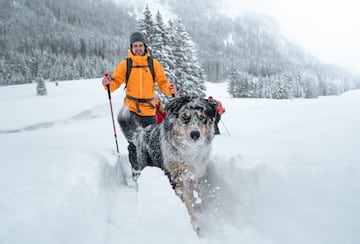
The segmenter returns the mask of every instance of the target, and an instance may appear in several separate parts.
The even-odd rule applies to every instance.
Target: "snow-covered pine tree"
[[[277,75],[273,75],[271,76],[273,81],[271,85],[272,85],[272,98],[277,99],[287,99],[288,97],[288,93],[286,89],[286,85],[285,84],[281,78],[281,76]]]
[[[171,45],[173,49],[173,53],[175,62],[175,73],[176,79],[178,86],[180,95],[192,95],[205,96],[204,73],[200,66],[199,62],[198,62],[192,40],[181,21],[182,20],[177,20],[173,22],[169,22],[170,29],[173,33],[171,41]]]
[[[231,95],[233,96],[231,97],[236,97],[234,93],[235,87],[236,87],[236,83],[238,79],[238,72],[232,67],[230,71],[230,77],[227,88],[227,92]]]
[[[168,28],[164,24],[160,13],[158,10],[156,17],[156,21],[154,21],[150,10],[147,4],[143,12],[143,17],[138,21],[137,26],[138,30],[144,33],[148,40],[148,45],[152,52],[152,54],[163,66],[169,80],[176,83],[180,95],[205,96],[204,73],[203,69],[201,68],[196,55],[192,40],[180,20],[176,20],[175,23],[170,21]]]
[[[272,81],[270,77],[268,76],[264,76],[266,77],[261,77],[259,81],[261,84],[261,91],[260,96],[263,98],[272,98],[272,88],[271,83]]]
[[[137,29],[142,32],[143,32],[146,37],[148,42],[148,46],[151,51],[152,51],[153,40],[153,36],[155,32],[155,24],[153,19],[152,14],[147,4],[143,12],[143,18],[139,19],[137,23]]]
[[[42,77],[38,77],[36,81],[37,83],[37,95],[41,95],[42,96],[47,94],[47,90],[44,79]]]
[[[153,48],[153,57],[157,59],[162,65],[168,78],[172,82],[176,82],[174,71],[175,69],[175,62],[173,59],[172,49],[169,45],[170,41],[170,36],[169,29],[165,25],[162,18],[161,13],[158,11],[156,15],[155,28],[154,27],[153,40],[152,46]]]

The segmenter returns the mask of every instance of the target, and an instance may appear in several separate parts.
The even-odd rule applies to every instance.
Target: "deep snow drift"
[[[0,145],[1,151],[0,174],[0,243],[95,243],[296,243],[360,243],[360,228],[357,222],[360,218],[360,91],[351,91],[340,96],[324,97],[317,99],[272,100],[260,99],[232,99],[226,92],[226,84],[207,84],[207,94],[221,100],[226,110],[220,128],[222,134],[215,137],[213,144],[211,171],[217,191],[218,202],[202,215],[204,233],[198,238],[192,229],[185,206],[172,190],[167,179],[159,169],[146,167],[139,180],[139,192],[119,185],[116,167],[117,158],[107,95],[100,85],[100,79],[60,82],[58,88],[52,83],[47,83],[48,95],[43,97],[36,96],[36,84],[0,87]],[[127,167],[127,143],[117,128],[122,163]],[[124,94],[121,88],[112,95],[114,111],[119,111]]]

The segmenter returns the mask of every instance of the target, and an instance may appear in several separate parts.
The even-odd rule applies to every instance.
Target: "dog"
[[[142,169],[147,166],[155,166],[161,168],[168,177],[176,193],[184,203],[190,216],[194,229],[198,230],[194,208],[198,200],[199,201],[196,190],[199,184],[199,179],[205,175],[208,167],[211,150],[211,144],[214,137],[214,129],[215,117],[217,112],[216,104],[209,100],[198,97],[183,96],[173,98],[166,104],[165,108],[167,115],[161,124],[157,125],[150,125],[145,128],[141,127],[135,116],[132,116],[125,104],[119,112],[118,119],[121,129],[127,140],[131,142],[136,146],[137,154],[137,161],[141,164],[140,168]]]

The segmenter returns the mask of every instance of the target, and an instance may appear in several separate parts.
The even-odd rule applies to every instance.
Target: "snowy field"
[[[232,99],[226,92],[226,84],[207,84],[207,94],[221,100],[226,110],[220,128],[222,134],[214,138],[211,159],[212,169],[218,179],[218,206],[203,214],[204,230],[200,237],[194,233],[185,206],[174,193],[162,172],[155,168],[145,168],[139,180],[139,192],[119,185],[115,168],[117,159],[108,98],[100,83],[100,79],[60,82],[58,87],[47,82],[48,96],[36,96],[36,84],[0,87],[0,244],[65,244],[174,243],[186,243],[311,244],[360,244],[360,120],[360,90],[350,91],[340,96],[322,97],[315,99],[273,100],[261,99]],[[128,168],[127,144],[117,126],[121,162]],[[123,98],[123,90],[119,89],[112,96],[114,111],[119,111]]]

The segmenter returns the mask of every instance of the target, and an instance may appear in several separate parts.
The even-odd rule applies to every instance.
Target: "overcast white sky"
[[[289,40],[299,44],[312,54],[324,62],[338,64],[355,72],[360,74],[360,15],[356,0],[253,0],[223,0],[235,14],[243,10],[249,10],[267,14],[276,19],[282,30]]]

